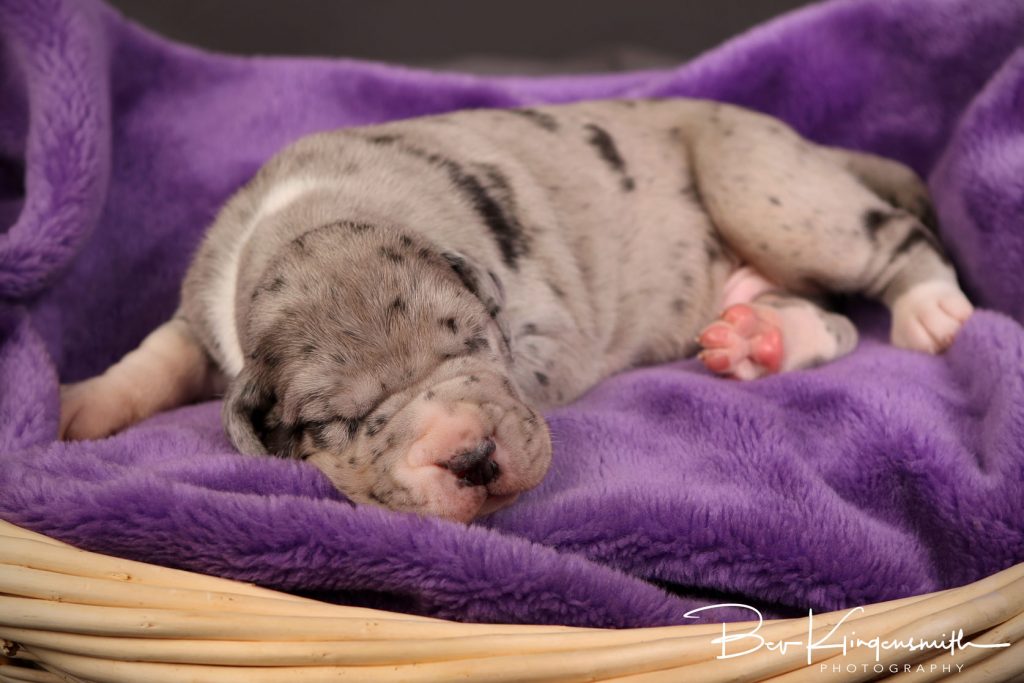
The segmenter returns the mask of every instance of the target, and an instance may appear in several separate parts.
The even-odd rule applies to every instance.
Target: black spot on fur
[[[587,141],[598,153],[602,160],[606,162],[615,174],[620,175],[620,185],[626,193],[635,189],[635,181],[629,175],[624,161],[611,135],[601,127],[591,123],[584,126],[589,132]]]
[[[462,257],[445,251],[442,256],[448,262],[452,269],[470,293],[478,297],[480,296],[480,288],[474,271]]]
[[[370,499],[382,506],[387,506],[387,505],[391,498],[391,494],[388,492],[379,492],[375,490],[371,490],[368,495]]]
[[[253,302],[260,297],[264,292],[273,293],[277,293],[284,289],[286,282],[282,276],[277,276],[268,284],[255,287],[250,298]]]
[[[232,408],[237,415],[250,424],[257,438],[267,449],[273,455],[283,455],[270,449],[267,442],[267,437],[270,431],[279,424],[276,414],[278,400],[275,391],[263,389],[259,383],[251,382],[244,386]]]
[[[330,437],[330,430],[339,424],[344,427],[349,438],[354,436],[361,422],[361,418],[350,418],[342,416],[336,416],[329,419],[321,420],[310,420],[301,422],[292,430],[298,433],[304,433],[309,435],[315,447],[319,450],[328,450],[332,444]]]
[[[468,338],[464,341],[464,345],[468,353],[475,353],[482,349],[490,347],[489,343],[485,337],[481,335]]]
[[[411,247],[414,241],[407,235],[402,235],[400,238],[400,243],[405,247]]]
[[[489,164],[479,165],[487,181],[486,187],[472,174],[462,173],[452,177],[471,200],[476,210],[490,230],[502,254],[503,263],[515,270],[519,256],[529,253],[525,232],[517,216],[515,198],[510,184],[507,178],[496,166]]]
[[[278,353],[278,348],[277,339],[263,339],[258,345],[254,351],[250,354],[250,358],[256,361],[266,369],[272,371],[278,367],[280,363],[280,357]]]
[[[404,314],[407,310],[407,305],[405,301],[400,297],[396,297],[389,306],[389,312],[392,312],[400,314]]]
[[[537,326],[533,323],[526,323],[521,329],[521,335],[536,335],[538,330]]]
[[[387,424],[389,420],[389,417],[385,415],[378,415],[367,422],[365,430],[368,436],[374,436],[380,432]]]
[[[870,237],[875,238],[878,231],[893,217],[891,213],[875,209],[869,209],[863,214],[862,221],[864,226]]]
[[[381,247],[379,251],[383,257],[390,261],[394,263],[402,263],[404,259],[403,255],[399,253],[388,247]]]
[[[382,135],[374,135],[367,138],[372,144],[379,145],[390,145],[399,141],[399,136],[384,134]]]
[[[775,205],[776,206],[781,206],[781,202],[777,197],[773,196],[769,196],[768,198],[771,204]]]
[[[557,285],[553,283],[549,282],[547,284],[554,295],[558,298],[565,300],[566,296],[565,292]]]
[[[672,310],[676,313],[681,313],[686,309],[686,304],[684,300],[680,298],[676,298],[671,302]]]
[[[908,252],[915,247],[919,243],[928,241],[922,230],[913,230],[895,247],[892,253],[893,258],[898,257]]]
[[[933,235],[938,235],[938,220],[932,203],[925,198],[922,201],[922,208],[920,214],[920,220],[923,226]]]
[[[489,270],[488,274],[494,284],[499,296],[504,297],[504,286],[502,281],[494,272]]]
[[[301,458],[300,448],[302,431],[300,426],[293,425],[281,422],[269,421],[264,424],[264,431],[258,432],[269,453],[285,458]]]
[[[501,311],[501,307],[493,300],[489,300],[487,306],[487,311],[488,315],[492,318],[496,318]]]
[[[547,375],[541,372],[535,372],[534,375],[536,379],[541,386],[549,386],[549,379]]]
[[[305,424],[305,430],[311,437],[315,447],[320,450],[325,450],[329,448],[330,444],[327,433],[330,424],[326,422],[316,422]]]
[[[724,257],[724,246],[719,235],[716,231],[711,231],[704,240],[704,247],[706,256],[709,261],[715,261]]]
[[[435,392],[431,390],[426,392],[425,397],[426,400],[433,400],[435,397]]]
[[[399,149],[408,154],[444,171],[452,182],[464,195],[494,237],[506,266],[516,270],[519,256],[529,253],[527,238],[511,207],[511,189],[503,174],[493,165],[480,164],[491,186],[487,188],[479,177],[454,160],[409,144],[400,144]],[[394,136],[374,136],[367,139],[374,144],[396,144],[400,141]]]
[[[316,226],[307,230],[293,239],[292,246],[299,251],[305,251],[308,239],[319,236],[319,234],[326,231],[344,229],[350,230],[357,233],[365,232],[373,229],[374,225],[369,223],[357,222],[345,220],[334,221]]]
[[[440,320],[440,325],[449,329],[451,333],[458,333],[458,326],[457,322],[454,317],[451,317]]]
[[[704,197],[697,179],[695,177],[690,179],[687,185],[681,189],[681,193],[699,206],[702,210],[706,210],[705,205]]]
[[[527,108],[519,108],[517,109],[508,109],[503,111],[522,117],[546,131],[551,132],[555,132],[560,128],[557,119],[550,114]]]

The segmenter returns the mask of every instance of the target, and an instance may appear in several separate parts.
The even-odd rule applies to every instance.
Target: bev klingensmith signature
[[[721,644],[721,652],[715,659],[729,659],[752,654],[761,650],[776,651],[784,655],[790,647],[805,647],[807,652],[807,665],[813,664],[815,652],[840,650],[844,657],[852,648],[868,648],[874,651],[875,662],[881,662],[881,652],[889,650],[904,650],[912,652],[926,650],[947,650],[951,655],[968,648],[1009,648],[1009,643],[982,644],[965,641],[963,629],[954,630],[948,634],[944,633],[940,639],[909,638],[900,640],[891,640],[878,636],[867,639],[844,635],[839,642],[830,642],[837,631],[852,615],[864,611],[862,607],[850,608],[826,634],[819,638],[814,639],[814,611],[808,609],[807,638],[798,640],[769,640],[758,633],[763,625],[763,616],[759,610],[751,606],[739,603],[720,603],[690,610],[683,616],[696,619],[698,613],[721,608],[738,608],[750,611],[756,618],[756,623],[750,630],[728,633],[728,623],[722,623],[722,635],[713,639],[712,644]],[[747,641],[747,648],[741,651],[730,651],[730,644]]]

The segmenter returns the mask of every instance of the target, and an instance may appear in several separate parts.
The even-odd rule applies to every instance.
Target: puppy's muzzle
[[[550,443],[545,425],[528,421],[531,414],[525,406],[508,397],[498,403],[489,399],[497,394],[474,375],[468,384],[463,377],[434,385],[433,390],[422,394],[404,409],[410,420],[411,439],[390,471],[397,484],[411,491],[422,502],[419,512],[457,520],[465,521],[507,505],[520,493],[538,484],[550,462]]]

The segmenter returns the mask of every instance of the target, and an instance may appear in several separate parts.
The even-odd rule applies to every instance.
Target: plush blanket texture
[[[963,584],[1024,560],[1024,166],[1024,2],[1010,0],[836,0],[766,24],[677,69],[610,76],[531,78],[478,78],[342,60],[227,57],[176,45],[142,30],[94,0],[0,0],[0,517],[92,550],[225,576],[334,600],[466,620],[625,626],[682,623],[689,608],[729,600],[759,605],[776,615],[884,600]],[[217,402],[182,408],[102,442],[55,443],[59,384],[101,372],[171,314],[190,255],[220,204],[279,147],[308,132],[471,107],[666,95],[698,96],[738,103],[782,117],[813,140],[886,154],[908,163],[930,179],[945,239],[980,310],[941,358],[897,350],[886,345],[887,315],[874,305],[853,304],[864,337],[855,354],[826,367],[743,384],[712,378],[692,360],[615,376],[569,407],[549,413],[557,450],[548,479],[514,506],[470,527],[350,505],[310,465],[236,454],[222,433]]]

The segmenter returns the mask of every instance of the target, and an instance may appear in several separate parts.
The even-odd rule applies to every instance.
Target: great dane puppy
[[[823,309],[819,297],[831,293],[859,293],[884,301],[892,311],[892,343],[932,354],[946,348],[973,310],[928,223],[929,204],[924,185],[907,167],[876,156],[814,145],[774,118],[731,106],[695,99],[593,102],[523,109],[469,111],[311,135],[281,151],[227,203],[206,236],[186,276],[177,314],[105,374],[63,390],[61,432],[65,439],[101,438],[155,413],[226,390],[222,417],[238,450],[308,460],[354,501],[466,521],[496,509],[541,481],[552,459],[549,433],[539,411],[571,401],[601,379],[626,368],[678,359],[697,352],[710,371],[744,380],[825,363],[853,350],[858,334],[847,317]]]

